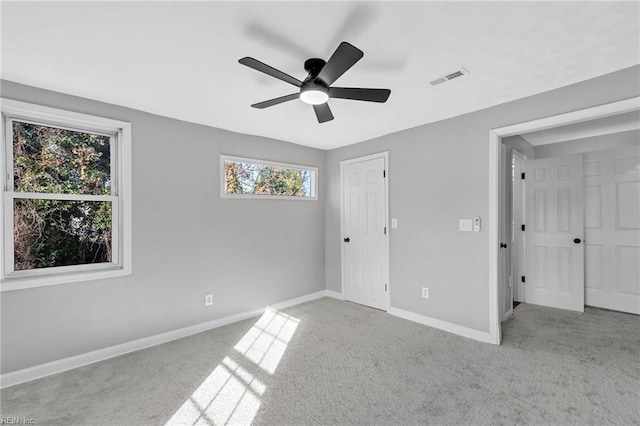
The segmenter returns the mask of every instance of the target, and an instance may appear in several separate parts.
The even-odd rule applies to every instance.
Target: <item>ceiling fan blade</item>
[[[354,88],[331,87],[329,90],[329,96],[332,98],[336,98],[383,103],[386,102],[391,92],[389,89]]]
[[[327,103],[323,103],[325,104],[313,105],[313,107],[315,112],[319,123],[323,123],[334,119],[334,117]]]
[[[276,78],[289,83],[300,88],[303,82],[283,72],[276,69],[253,58],[249,57],[245,57],[241,59],[240,58],[239,63]]]
[[[250,105],[255,108],[262,109],[279,104],[285,102],[299,98],[299,93],[292,94],[276,98],[258,103]]]
[[[357,62],[362,58],[364,54],[361,50],[346,42],[341,42],[336,50],[321,70],[317,77],[319,79],[329,86],[335,81]]]

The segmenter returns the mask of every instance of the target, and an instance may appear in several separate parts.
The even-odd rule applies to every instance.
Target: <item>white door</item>
[[[583,207],[583,160],[581,154],[569,156],[526,161],[525,214],[526,296],[524,300],[528,303],[584,312],[584,284]]]
[[[586,305],[606,308],[640,315],[640,148],[636,146],[619,149],[585,154],[584,159],[585,233],[585,267]]]
[[[521,227],[525,222],[524,214],[525,210],[524,205],[524,187],[526,180],[521,177],[524,172],[524,162],[527,158],[517,151],[513,151],[512,158],[513,179],[512,180],[512,201],[511,240],[513,296],[514,301],[521,302],[525,302],[525,283],[519,278],[525,274],[524,268],[525,264],[525,232],[521,232]]]
[[[500,157],[502,166],[500,169],[500,199],[499,238],[500,244],[499,259],[500,293],[499,297],[502,302],[502,321],[508,319],[512,313],[513,305],[513,293],[511,276],[510,241],[510,214],[508,208],[510,197],[507,190],[510,186],[507,181],[511,179],[511,162],[509,156],[510,150],[505,145],[501,145],[501,153]]]
[[[386,235],[387,217],[385,156],[342,162],[343,208],[342,216],[343,224],[343,283],[345,298],[351,301],[376,308],[386,310],[388,306],[387,266],[388,262]]]

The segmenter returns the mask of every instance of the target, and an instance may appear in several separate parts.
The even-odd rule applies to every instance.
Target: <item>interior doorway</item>
[[[513,250],[510,256],[504,256],[500,254],[505,222],[511,217],[513,205],[509,204],[510,208],[504,208],[506,197],[511,198],[509,193],[500,182],[500,177],[505,175],[503,168],[511,168],[513,164],[502,161],[504,157],[502,153],[503,138],[570,125],[623,114],[640,110],[640,98],[636,97],[622,101],[582,110],[500,128],[490,131],[490,190],[489,194],[490,208],[489,217],[490,271],[490,333],[495,343],[499,344],[501,340],[501,331],[500,324],[505,315],[508,305],[504,301],[505,290],[509,284],[501,271],[506,269],[502,263],[506,261],[513,262],[514,256]],[[625,274],[634,274],[636,269],[629,269]],[[513,283],[513,266],[512,262],[511,269],[511,278]],[[525,282],[524,294],[526,299],[527,290]],[[514,298],[517,293],[514,288]]]

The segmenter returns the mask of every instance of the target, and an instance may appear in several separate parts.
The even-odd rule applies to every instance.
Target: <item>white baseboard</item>
[[[318,299],[326,296],[325,291],[321,289],[321,291],[316,292],[285,301],[270,305],[266,307],[278,310],[279,309],[284,309],[288,307],[304,303],[310,301]],[[265,311],[262,309],[258,311],[261,314]]]
[[[435,328],[478,341],[495,344],[495,340],[488,332],[484,332],[426,316],[397,308],[390,307],[387,311],[388,314],[415,322]],[[345,300],[343,293],[337,292],[330,290],[326,290],[326,296],[332,298],[340,300]]]
[[[325,293],[326,296],[332,298],[340,300],[345,300],[343,293],[330,290],[326,290]]]
[[[487,343],[495,343],[489,332],[484,332],[433,318],[412,312],[392,307],[390,307],[387,312],[392,315],[445,331],[471,339]]]
[[[0,388],[4,388],[55,374],[132,352],[158,345],[213,329],[236,322],[258,316],[264,313],[265,309],[270,308],[278,310],[327,296],[326,291],[322,290],[317,292],[271,305],[261,309],[230,315],[225,317],[140,339],[62,359],[0,375]]]

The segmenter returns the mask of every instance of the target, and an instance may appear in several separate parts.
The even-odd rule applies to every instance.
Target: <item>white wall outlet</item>
[[[393,229],[397,229],[398,227],[398,223],[397,218],[392,218],[391,221],[391,228]]]
[[[429,299],[429,288],[425,287],[422,287],[422,297],[428,299]]]
[[[466,232],[472,232],[472,219],[459,219],[459,231]]]
[[[205,306],[209,306],[213,304],[213,296],[212,294],[208,294],[206,295],[205,296]]]

